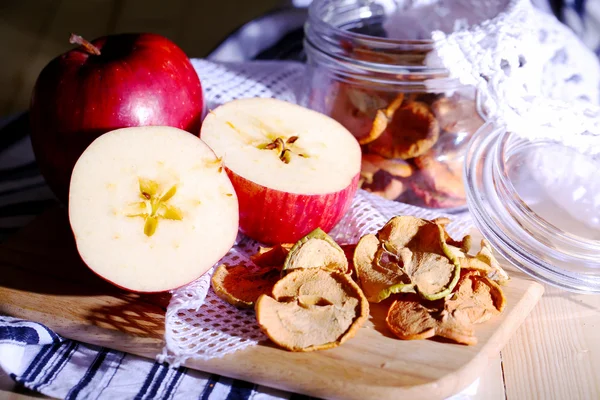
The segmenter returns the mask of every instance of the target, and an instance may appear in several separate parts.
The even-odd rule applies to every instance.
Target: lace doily
[[[483,110],[489,119],[528,139],[549,139],[587,154],[600,154],[600,64],[595,55],[578,39],[576,35],[552,16],[533,7],[529,0],[495,1],[507,5],[496,17],[448,34],[438,30],[432,34],[436,50],[429,59],[431,65],[442,65],[448,69],[451,75],[463,83],[477,87]],[[488,6],[489,1],[459,0],[460,4],[468,1],[474,9]]]

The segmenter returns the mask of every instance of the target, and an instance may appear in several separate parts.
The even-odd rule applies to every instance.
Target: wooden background
[[[69,33],[74,32],[90,40],[102,35],[113,33],[148,31],[164,35],[175,42],[191,57],[204,57],[230,33],[244,23],[276,7],[288,3],[282,0],[51,0],[0,0],[0,118],[27,109],[32,89],[39,72],[52,58],[74,46],[68,43]]]

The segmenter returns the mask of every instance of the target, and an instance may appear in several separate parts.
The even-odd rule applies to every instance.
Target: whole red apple
[[[99,38],[90,43],[75,35],[71,35],[71,42],[80,46],[53,59],[40,73],[34,88],[30,106],[31,137],[33,148],[40,171],[59,200],[67,203],[70,178],[76,161],[87,147],[99,136],[114,129],[126,127],[156,125],[176,127],[198,135],[201,123],[204,104],[200,80],[186,54],[170,40],[155,34],[140,33],[111,35]]]
[[[266,98],[251,98],[231,101],[213,110],[204,120],[200,136],[213,150],[222,161],[238,196],[240,214],[239,219],[240,230],[249,237],[266,244],[294,243],[315,229],[320,228],[327,232],[337,224],[349,208],[357,189],[361,164],[361,152],[359,144],[352,134],[338,122],[323,114],[285,101]]]

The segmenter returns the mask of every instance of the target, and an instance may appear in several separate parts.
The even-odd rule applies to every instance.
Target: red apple
[[[188,58],[182,50],[166,38],[153,34],[118,34],[99,38],[90,43],[72,34],[71,41],[82,45],[52,60],[41,72],[35,85],[30,106],[31,138],[38,165],[49,186],[61,201],[66,201],[71,173],[78,158],[95,139],[104,133],[121,127],[160,125],[176,127],[198,135],[204,106],[200,80]]]
[[[327,232],[339,221],[348,209],[356,192],[361,164],[361,151],[358,142],[348,130],[328,116],[294,104],[275,99],[253,98],[235,100],[218,107],[205,118],[200,136],[222,159],[239,199],[240,215],[240,230],[249,237],[267,244],[295,242],[318,227]]]
[[[197,137],[177,128],[167,127],[130,127],[116,130],[102,135],[87,148],[76,163],[72,175],[68,204],[69,218],[79,254],[86,265],[99,276],[120,287],[137,292],[159,292],[177,288],[198,278],[227,253],[233,244],[238,232],[238,203],[233,186],[213,151]]]

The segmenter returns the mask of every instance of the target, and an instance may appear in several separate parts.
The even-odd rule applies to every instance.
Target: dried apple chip
[[[450,169],[448,165],[437,160],[432,156],[428,154],[415,158],[414,162],[419,169],[426,187],[430,187],[435,192],[439,193],[444,196],[464,200],[466,197],[464,185],[462,178],[462,169],[455,171]]]
[[[344,273],[348,271],[348,262],[344,252],[336,242],[320,228],[317,228],[301,239],[292,247],[287,256],[283,265],[282,276],[284,276],[292,270],[299,268],[320,268],[331,271],[339,271]]]
[[[377,110],[384,108],[388,102],[386,98],[376,91],[359,88],[351,83],[337,83],[325,98],[327,103],[330,103],[323,106],[330,110],[330,116],[339,122],[358,138],[368,135],[372,127]]]
[[[481,239],[481,249],[474,257],[467,254],[465,250],[448,243],[444,247],[444,253],[450,258],[460,263],[461,269],[478,271],[484,274],[492,280],[502,285],[507,283],[510,279],[509,275],[507,273],[500,265],[494,256],[490,243],[486,239]]]
[[[395,178],[395,177],[383,170],[378,170],[375,174],[369,177],[363,174],[366,179],[361,184],[361,188],[371,193],[382,197],[389,200],[395,200],[405,191],[406,185],[401,181]]]
[[[448,209],[462,207],[466,205],[466,198],[455,197],[439,192],[425,184],[423,181],[414,181],[410,183],[410,187],[416,197],[415,201],[421,201],[423,206],[429,208],[441,208]]]
[[[270,293],[273,287],[280,277],[280,269],[276,268],[266,267],[256,271],[252,271],[243,265],[233,266],[229,266],[223,264],[216,268],[211,279],[212,288],[219,297],[228,303],[239,308],[252,308],[261,294]]]
[[[470,323],[477,324],[489,320],[492,316],[500,314],[503,310],[506,303],[506,299],[499,285],[485,276],[481,276],[478,271],[468,271],[460,280],[457,286],[457,290],[446,300],[445,305],[446,310],[455,318],[465,323]]]
[[[270,247],[259,247],[259,250],[254,255],[250,256],[251,261],[258,266],[263,267],[282,267],[283,264],[293,245],[292,243],[283,243],[285,244],[280,244]]]
[[[363,154],[362,159],[362,166],[361,170],[366,174],[370,174],[371,176],[378,171],[382,170],[397,178],[405,178],[411,176],[413,172],[413,167],[406,161],[399,159],[387,159],[375,154]]]
[[[436,336],[436,330],[438,323],[431,315],[431,310],[422,305],[418,297],[412,296],[412,297],[394,301],[390,308],[386,317],[386,323],[390,330],[399,338],[403,340],[422,340]]]
[[[446,257],[435,253],[423,252],[416,251],[404,256],[411,263],[409,276],[417,291],[422,297],[428,300],[435,300],[448,296],[456,285],[460,276],[460,267],[458,267]],[[407,249],[403,249],[403,253],[408,254]],[[406,267],[407,261],[404,262]]]
[[[480,251],[476,254],[475,258],[479,263],[472,261],[468,264],[473,268],[473,264],[484,264],[490,267],[491,271],[489,271],[487,276],[491,279],[501,284],[506,284],[510,279],[510,278],[504,269],[500,265],[494,256],[492,248],[490,243],[485,239],[481,239],[481,247]]]
[[[438,123],[427,104],[415,101],[410,101],[395,111],[393,116],[385,130],[378,139],[372,142],[367,145],[369,151],[391,159],[395,158],[408,159],[422,155],[432,148],[439,138],[439,127]]]
[[[361,238],[357,245],[354,253],[353,262],[356,273],[362,289],[366,297],[369,302],[378,303],[384,300],[394,293],[399,293],[414,292],[414,285],[412,285],[409,278],[400,266],[400,261],[398,257],[387,251],[383,248],[377,236],[371,234],[367,234]]]
[[[359,287],[345,274],[337,272],[331,272],[316,268],[292,270],[273,287],[272,296],[265,294],[260,296],[255,307],[258,324],[263,331],[274,343],[287,350],[303,352],[333,348],[338,346],[352,337],[367,319],[369,314],[368,302]]]
[[[394,254],[400,254],[400,250],[406,247],[416,239],[422,227],[428,224],[436,225],[426,220],[412,216],[396,216],[390,219],[379,231],[377,235],[378,239],[383,243],[387,250]],[[437,241],[437,233],[434,232],[433,241]]]
[[[391,219],[378,233],[378,237],[387,251],[401,258],[401,270],[406,274],[418,293],[425,299],[433,300],[445,297],[450,293],[456,284],[460,275],[460,264],[453,259],[449,258],[442,248],[445,244],[445,229],[434,222],[410,216],[398,216]]]
[[[473,134],[485,123],[476,109],[476,103],[472,100],[443,97],[435,101],[432,105],[432,109],[443,130],[453,133],[466,133]]]
[[[452,221],[448,218],[444,217],[440,217],[431,221],[442,227],[443,231],[444,239],[446,244],[459,248],[463,253],[468,253],[471,248],[472,240],[471,235],[466,235],[460,240],[456,240],[452,238],[446,230],[446,226]]]
[[[432,305],[426,308],[416,296],[407,296],[404,298],[396,301],[391,305],[386,318],[387,327],[399,338],[405,340],[419,340],[431,338],[437,336],[443,337],[461,344],[470,345],[475,345],[477,340],[471,327],[454,318],[439,305]]]
[[[404,93],[400,93],[384,110],[381,109],[377,110],[375,118],[369,134],[359,139],[359,144],[364,145],[372,142],[381,136],[387,127],[396,111],[402,104],[404,100]]]

